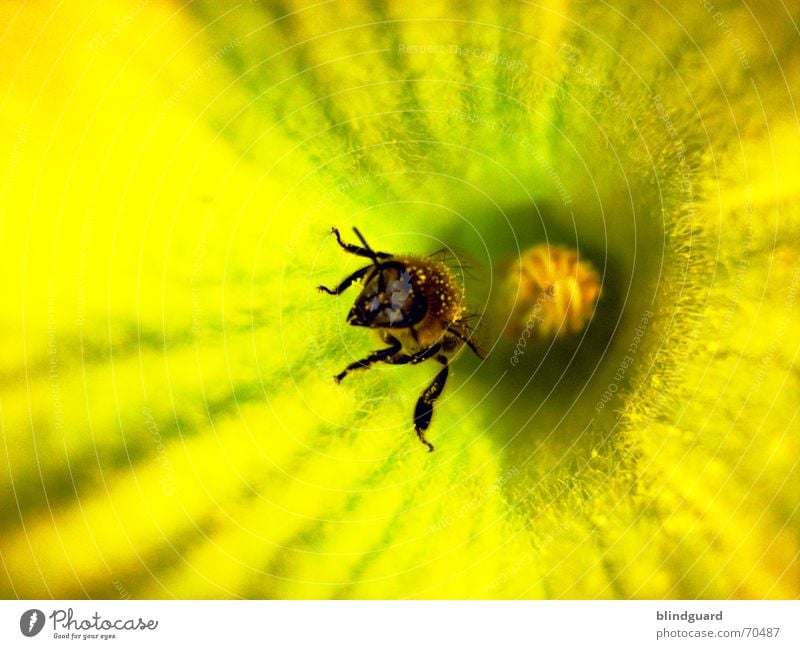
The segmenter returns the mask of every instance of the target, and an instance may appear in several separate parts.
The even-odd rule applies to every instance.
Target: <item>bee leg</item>
[[[388,258],[393,255],[383,252],[375,252],[368,248],[346,243],[342,241],[339,230],[335,227],[331,227],[331,231],[336,237],[338,243],[342,249],[351,254],[364,257],[371,259],[380,258]]]
[[[336,288],[332,289],[322,285],[317,286],[317,290],[333,295],[339,295],[352,285],[356,281],[362,278],[368,271],[372,270],[373,266],[367,266],[356,271],[342,281]]]
[[[444,367],[439,372],[431,384],[426,389],[418,400],[415,409],[414,417],[415,429],[420,442],[426,445],[431,453],[435,447],[425,439],[425,432],[429,426],[433,415],[433,404],[443,391],[448,376],[449,370],[447,358],[443,356],[438,356],[437,359]]]
[[[404,354],[399,354],[387,360],[386,362],[392,364],[418,364],[428,359],[438,353],[441,349],[441,343],[436,343],[436,344],[412,355]]]
[[[448,331],[459,339],[469,347],[475,354],[479,359],[484,360],[484,356],[483,356],[478,348],[471,339],[471,337],[464,334],[460,331],[449,326]]]
[[[344,370],[333,378],[339,384],[350,371],[358,369],[365,369],[374,363],[381,362],[398,353],[403,345],[394,337],[388,336],[386,341],[392,346],[385,349],[379,350],[374,352],[365,358],[350,364]]]

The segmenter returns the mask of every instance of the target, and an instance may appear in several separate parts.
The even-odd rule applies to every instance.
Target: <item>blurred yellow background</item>
[[[571,3],[360,3],[172,3],[141,0],[85,3],[2,2],[0,9],[0,267],[5,305],[0,312],[0,595],[6,598],[348,598],[730,598],[798,597],[798,382],[800,259],[800,181],[795,167],[800,134],[790,79],[797,78],[796,16],[729,3],[665,9]],[[341,254],[327,232],[357,225],[376,249],[423,254],[451,245],[476,261],[466,296],[486,318],[487,364],[460,358],[433,420],[430,456],[415,440],[409,415],[433,368],[379,367],[336,386],[330,377],[377,344],[368,334],[343,325],[354,291],[334,299],[313,290],[320,283],[331,285],[360,263]],[[514,374],[491,319],[503,317],[503,305],[493,304],[492,274],[514,251],[544,238],[581,246],[604,276],[604,319],[589,337],[529,355],[526,375]],[[616,380],[644,311],[657,314],[623,378]],[[611,384],[617,393],[603,409],[597,406]]]

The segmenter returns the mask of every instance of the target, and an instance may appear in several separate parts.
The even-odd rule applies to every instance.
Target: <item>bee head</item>
[[[421,321],[426,316],[427,304],[423,295],[414,289],[413,275],[401,261],[389,261],[378,264],[375,270],[369,276],[362,291],[350,311],[347,318],[348,323],[354,326],[389,328],[409,327]]]

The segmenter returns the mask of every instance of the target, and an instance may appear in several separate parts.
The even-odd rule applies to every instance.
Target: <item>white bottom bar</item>
[[[372,601],[112,601],[0,601],[0,647],[89,646],[172,648],[194,642],[209,646],[315,647],[353,649],[440,647],[556,647],[581,643],[585,647],[754,646],[769,648],[799,647],[800,602],[794,601],[408,601],[396,602]]]

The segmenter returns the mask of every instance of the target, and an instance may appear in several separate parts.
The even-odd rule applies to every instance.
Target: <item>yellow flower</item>
[[[635,4],[364,2],[303,3],[175,4],[130,2],[0,4],[0,130],[0,240],[5,306],[0,315],[0,498],[0,594],[6,597],[527,598],[599,597],[796,598],[798,594],[798,353],[800,349],[800,182],[794,166],[800,141],[793,89],[800,54],[791,16],[734,2],[690,3],[670,9]],[[470,261],[465,298],[482,318],[487,361],[459,357],[428,434],[438,450],[428,455],[414,437],[410,413],[433,372],[430,366],[372,368],[337,386],[330,377],[372,349],[374,339],[344,322],[354,293],[327,300],[314,287],[353,268],[326,233],[356,225],[377,249],[422,254],[445,248]],[[527,342],[519,363],[510,363],[515,343],[499,337],[511,306],[498,297],[499,269],[542,242],[579,250],[602,278],[597,311],[584,333],[542,345]]]

